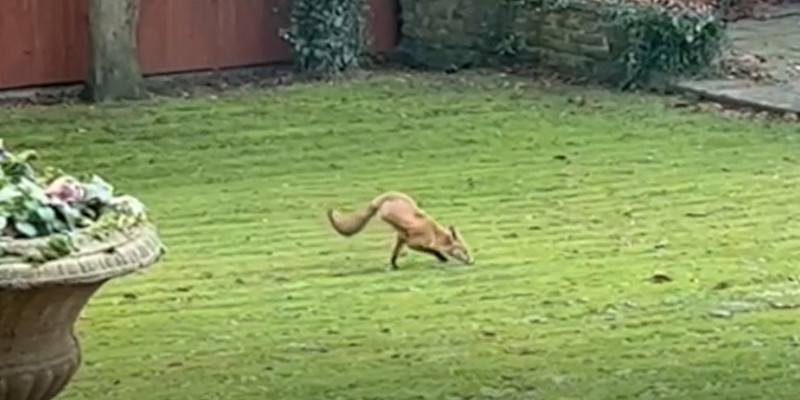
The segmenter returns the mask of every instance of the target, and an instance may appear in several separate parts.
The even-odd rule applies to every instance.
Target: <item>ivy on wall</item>
[[[590,9],[607,22],[612,35],[620,40],[616,61],[623,66],[624,72],[618,85],[624,88],[638,87],[658,79],[669,79],[682,76],[694,76],[712,72],[715,60],[722,50],[726,37],[725,22],[717,17],[711,8],[700,8],[680,3],[636,2],[629,0],[606,0],[602,1],[580,0],[505,0],[515,6],[531,7],[539,12],[573,12],[577,9]]]
[[[291,27],[281,32],[281,37],[292,45],[293,53],[293,61],[298,71],[314,77],[330,77],[349,69],[358,67],[368,43],[365,33],[365,10],[368,4],[363,0],[293,0],[290,17]]]
[[[454,65],[458,68],[473,65],[534,64],[618,84],[621,88],[652,87],[685,76],[712,73],[726,39],[725,22],[717,17],[712,7],[686,3],[681,0],[499,0],[492,2],[481,0],[403,0],[407,25],[401,45],[401,61],[408,64],[436,68]]]

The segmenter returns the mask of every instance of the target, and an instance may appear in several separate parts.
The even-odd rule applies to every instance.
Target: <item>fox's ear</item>
[[[454,226],[449,226],[449,229],[452,236],[454,240],[458,240],[458,235],[456,230]]]

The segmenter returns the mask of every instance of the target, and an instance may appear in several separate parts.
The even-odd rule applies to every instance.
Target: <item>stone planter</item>
[[[77,317],[92,295],[108,280],[148,267],[159,261],[165,251],[153,225],[145,224],[122,232],[115,232],[100,240],[83,233],[76,234],[75,241],[79,250],[68,256],[38,265],[31,265],[18,256],[0,255],[0,400],[50,400],[63,390],[79,368],[82,359],[80,345],[73,329]],[[24,240],[0,240],[0,254],[25,254],[47,242],[47,237]]]

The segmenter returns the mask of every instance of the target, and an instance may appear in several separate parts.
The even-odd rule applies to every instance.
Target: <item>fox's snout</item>
[[[466,265],[470,265],[474,264],[474,259],[471,254],[462,252],[453,252],[455,253],[451,253],[451,257]]]

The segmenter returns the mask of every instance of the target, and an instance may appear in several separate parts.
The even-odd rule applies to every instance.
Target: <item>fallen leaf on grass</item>
[[[298,348],[298,349],[305,352],[326,353],[330,351],[327,347],[315,345],[301,345],[296,347]]]
[[[542,316],[534,315],[536,316],[531,316],[525,319],[529,323],[537,324],[535,323],[545,323],[549,321],[546,317]]]
[[[734,315],[731,311],[719,309],[717,310],[713,310],[709,312],[709,315],[716,318],[730,318]]]
[[[800,121],[800,114],[787,112],[782,115],[782,119],[785,121],[790,122],[798,122],[799,119]]]
[[[661,250],[666,249],[668,244],[665,242],[662,242],[658,243],[653,246],[653,250]]]
[[[651,282],[659,284],[673,281],[673,280],[670,276],[663,272],[657,271],[653,273],[649,279]]]
[[[524,348],[512,348],[506,349],[506,353],[521,356],[525,356],[534,355],[540,352],[534,349],[527,348],[523,347]]]
[[[673,109],[674,108],[685,108],[695,104],[697,103],[691,103],[687,101],[678,101],[672,104]]]
[[[719,282],[712,287],[712,290],[721,290],[729,288],[732,285],[726,281],[723,281]]]
[[[484,330],[481,332],[483,336],[488,337],[496,337],[497,335],[497,333],[491,330]]]
[[[568,98],[567,102],[570,104],[574,104],[580,106],[584,106],[586,103],[586,98],[583,96],[578,95],[573,97]]]
[[[792,309],[800,309],[800,303],[784,303],[780,302],[770,301],[769,304],[773,309],[779,309],[783,310]]]

